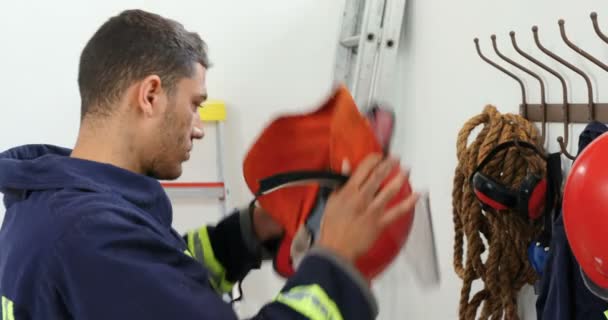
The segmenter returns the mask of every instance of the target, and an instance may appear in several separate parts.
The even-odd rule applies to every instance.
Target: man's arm
[[[50,253],[47,273],[52,282],[44,286],[59,291],[68,312],[76,319],[124,319],[237,320],[236,315],[229,304],[225,303],[210,285],[208,271],[188,254],[185,247],[180,248],[168,237],[133,221],[122,212],[97,211],[94,215],[84,216],[76,229],[66,235],[55,244],[55,249]],[[274,301],[268,303],[252,320],[297,319],[327,320],[332,319],[372,319],[375,313],[369,290],[357,279],[361,279],[354,269],[343,266],[338,258],[320,249],[315,249],[304,259],[298,272],[287,284]],[[41,294],[40,300],[48,295]]]
[[[360,273],[350,264],[340,258],[332,252],[319,247],[315,247],[309,251],[299,266],[295,275],[288,281],[274,301],[263,307],[253,320],[270,319],[293,319],[330,320],[354,319],[352,320],[376,319],[378,312],[377,302],[367,283]]]
[[[235,211],[214,226],[204,226],[187,232],[183,237],[192,256],[210,270],[212,274],[212,283],[218,293],[229,293],[235,283],[243,280],[250,271],[259,268],[263,260],[272,258],[273,245],[279,239],[272,239],[262,242],[256,234],[253,225],[253,213],[246,208]]]

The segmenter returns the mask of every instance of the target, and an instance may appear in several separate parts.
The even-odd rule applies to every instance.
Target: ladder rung
[[[345,47],[350,48],[354,48],[358,46],[361,35],[353,35],[355,36],[348,37],[343,39],[340,43]]]

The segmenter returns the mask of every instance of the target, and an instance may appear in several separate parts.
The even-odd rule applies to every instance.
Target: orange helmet
[[[243,166],[244,178],[251,192],[255,194],[259,205],[284,227],[285,234],[274,260],[275,270],[284,277],[289,277],[294,271],[292,242],[300,230],[307,229],[312,236],[313,240],[319,229],[325,201],[333,189],[346,182],[349,177],[341,174],[343,162],[347,159],[353,171],[368,154],[385,152],[388,147],[392,125],[385,113],[372,112],[366,116],[360,113],[351,95],[344,86],[339,86],[320,108],[308,113],[288,115],[277,118],[266,127],[247,153]],[[408,237],[413,220],[413,210],[396,221],[385,230],[368,252],[357,260],[356,266],[368,279],[372,279],[386,268],[398,254]],[[403,187],[387,207],[392,206],[412,193],[409,183],[405,183]],[[395,167],[393,173],[383,184],[399,172],[399,168]]]

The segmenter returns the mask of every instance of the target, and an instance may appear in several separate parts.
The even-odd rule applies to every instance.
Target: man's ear
[[[163,89],[161,80],[159,76],[155,75],[150,75],[143,79],[138,87],[137,92],[137,105],[142,113],[147,117],[151,117],[160,112],[160,110],[158,110],[159,102],[162,97]]]

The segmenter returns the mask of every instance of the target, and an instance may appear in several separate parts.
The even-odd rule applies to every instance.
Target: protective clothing
[[[390,141],[390,129],[381,130],[387,126],[371,126],[372,120],[387,123],[386,113],[372,113],[369,118],[359,112],[351,95],[344,86],[338,86],[321,106],[310,112],[286,115],[277,118],[266,127],[248,151],[243,166],[243,172],[246,183],[261,207],[271,214],[285,229],[286,233],[275,260],[275,268],[279,274],[288,277],[295,273],[298,247],[306,249],[308,244],[297,241],[301,234],[308,234],[303,242],[314,241],[319,229],[325,203],[332,190],[346,182],[349,177],[341,174],[345,161],[349,163],[352,172],[365,157],[372,153],[385,152]],[[383,271],[393,260],[407,240],[414,214],[412,210],[386,229],[368,252],[357,260],[357,268],[370,280]],[[406,182],[396,197],[389,204],[388,208],[412,193],[410,184]],[[383,185],[401,169],[396,167]]]
[[[54,146],[26,145],[0,153],[0,190],[3,194],[6,212],[0,233],[0,290],[2,319],[129,319],[236,320],[237,316],[222,294],[227,292],[251,270],[260,266],[260,250],[252,250],[258,245],[245,243],[252,231],[246,227],[247,210],[237,211],[213,226],[208,226],[180,235],[172,227],[172,206],[164,190],[157,180],[110,165],[70,157],[71,150]],[[306,255],[298,272],[285,285],[275,299],[264,306],[252,319],[306,319],[313,320],[346,319],[373,319],[377,313],[375,301],[368,287],[363,286],[364,280],[354,269],[329,252],[315,250]]]
[[[596,295],[608,301],[608,252],[606,244],[608,240],[608,191],[606,187],[608,180],[608,171],[605,166],[608,158],[608,135],[603,134],[592,142],[582,151],[573,164],[565,184],[563,206],[565,231],[573,253],[582,270],[582,275],[588,288]]]
[[[581,275],[581,269],[573,254],[564,226],[564,215],[561,198],[555,211],[550,245],[538,292],[539,296],[536,302],[537,316],[538,320],[606,320],[605,313],[608,309],[608,302],[594,295],[586,286]],[[608,131],[608,127],[602,123],[594,121],[587,125],[579,137],[578,150],[579,155],[595,139]],[[585,204],[578,204],[579,209]]]

